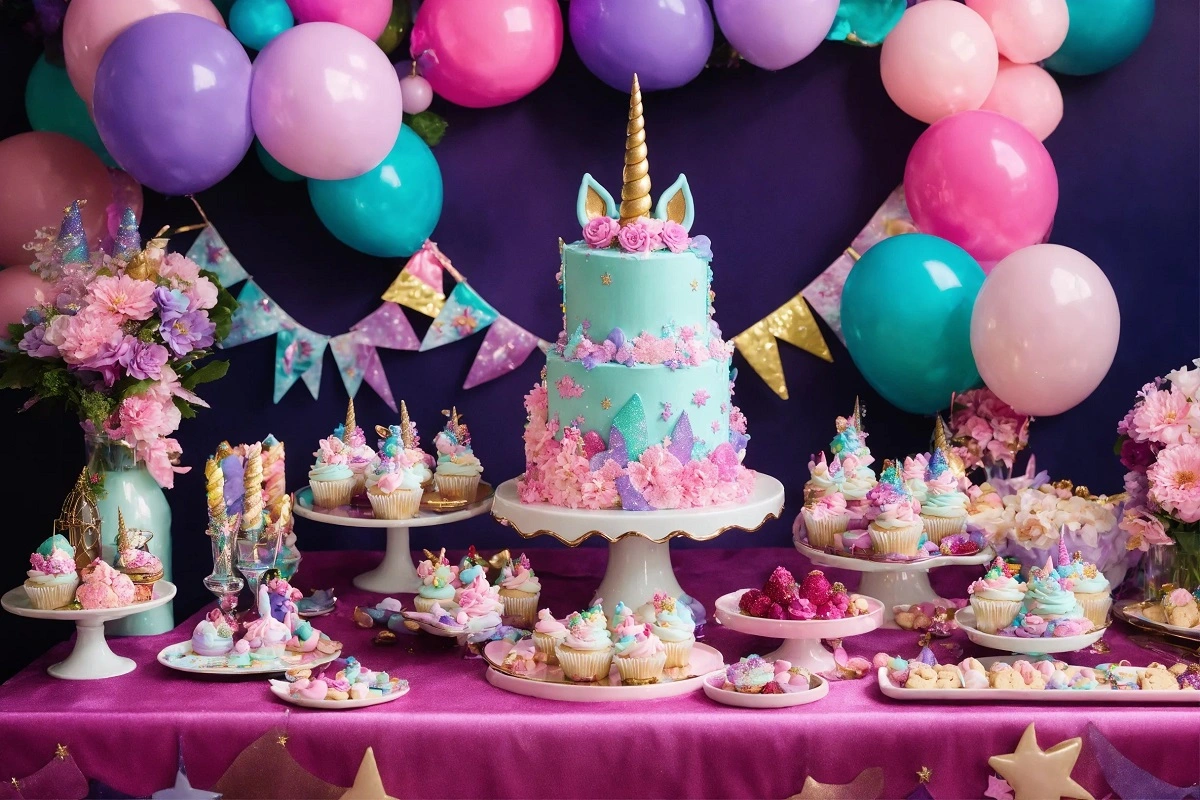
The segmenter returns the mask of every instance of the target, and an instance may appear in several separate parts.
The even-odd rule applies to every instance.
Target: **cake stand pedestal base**
[[[116,655],[110,648],[105,637],[104,622],[96,619],[80,619],[76,625],[76,641],[73,649],[66,659],[47,668],[47,672],[53,677],[70,680],[87,680],[108,678],[123,675],[133,671],[137,663],[131,659]]]
[[[800,667],[816,673],[831,671],[835,669],[837,665],[832,653],[824,647],[821,639],[789,639],[783,641],[782,645],[776,650],[763,656],[770,661],[785,660],[795,667]]]
[[[676,598],[684,593],[673,571],[668,542],[655,542],[639,536],[627,536],[609,544],[609,557],[605,575],[595,593],[595,597],[603,599],[606,613],[610,615],[617,601],[623,601],[632,608],[636,608],[650,600],[656,591],[662,591]]]
[[[911,605],[942,600],[933,589],[926,571],[871,572],[863,573],[857,592],[879,599],[885,606],[885,628],[898,628],[894,621],[893,607],[903,605]]]
[[[359,589],[383,594],[416,593],[423,583],[416,572],[410,549],[409,527],[392,527],[386,529],[386,542],[383,560],[376,568],[355,577],[352,583]]]

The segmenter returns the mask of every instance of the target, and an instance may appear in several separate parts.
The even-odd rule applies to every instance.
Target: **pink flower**
[[[1131,435],[1140,441],[1151,441],[1169,445],[1196,443],[1196,437],[1190,426],[1200,430],[1200,407],[1190,403],[1180,389],[1162,390],[1149,388],[1142,401],[1135,409],[1130,428]]]
[[[174,465],[181,453],[181,448],[177,440],[166,438],[157,438],[150,441],[139,441],[135,450],[136,457],[146,464],[149,472],[158,484],[164,488],[173,488],[174,474],[183,474],[190,471],[190,467],[180,467]]]
[[[660,236],[663,243],[667,249],[674,253],[678,253],[686,251],[690,244],[690,240],[686,230],[680,223],[669,220],[664,222]]]
[[[200,268],[194,261],[179,253],[169,253],[164,256],[159,265],[159,273],[162,277],[172,279],[183,284],[195,283],[200,276]]]
[[[618,234],[620,227],[618,221],[606,216],[600,216],[590,219],[584,226],[582,232],[584,241],[592,248],[604,248],[610,246],[614,237]]]
[[[1200,520],[1200,444],[1183,444],[1166,448],[1159,453],[1156,462],[1147,472],[1149,483],[1149,496],[1164,510],[1183,522],[1190,523]]]
[[[94,358],[106,345],[115,348],[121,341],[123,337],[120,325],[120,318],[109,313],[99,306],[89,306],[73,317],[57,317],[48,330],[48,334],[53,333],[62,337],[59,349],[64,360],[69,364],[80,365]],[[70,320],[62,325],[57,324],[59,319]]]
[[[156,286],[152,281],[138,280],[124,275],[120,276],[102,276],[95,279],[89,288],[89,308],[94,307],[114,316],[136,320],[145,320],[150,318],[156,307],[152,296]]]
[[[159,398],[150,393],[142,393],[125,398],[120,405],[118,413],[122,429],[135,440],[148,442],[172,432],[174,428],[170,427],[169,421],[164,413],[164,405]]]
[[[606,479],[601,473],[592,473],[582,484],[582,491],[581,504],[584,509],[602,509],[611,508],[617,503],[619,496],[613,480]]]
[[[1152,546],[1171,544],[1172,540],[1167,535],[1161,522],[1158,518],[1144,510],[1127,510],[1117,527],[1130,535],[1126,543],[1127,550],[1137,550],[1146,551]]]
[[[216,286],[206,278],[201,277],[183,291],[189,302],[188,311],[212,309],[216,306],[218,298],[218,291]]]
[[[690,461],[683,465],[680,477],[681,501],[680,507],[685,508],[708,506],[712,504],[717,485],[720,479],[717,465],[708,459],[707,460]]]
[[[682,490],[680,483],[682,465],[676,457],[660,445],[654,445],[643,451],[639,460],[628,465],[628,474],[632,484],[645,498],[652,507],[663,509],[678,508],[682,497]]]
[[[1142,442],[1127,438],[1122,443],[1120,457],[1120,462],[1127,469],[1137,472],[1144,472],[1154,461],[1154,452],[1149,442]]]
[[[704,407],[710,397],[710,395],[708,391],[704,389],[698,389],[693,393],[692,402],[696,407]]]
[[[661,250],[665,246],[662,238],[663,222],[653,218],[644,218],[635,223],[644,226],[649,239],[649,250]]]
[[[1191,362],[1198,368],[1189,370],[1185,366],[1168,373],[1165,377],[1171,383],[1173,388],[1179,389],[1188,399],[1194,402],[1200,401],[1200,357]]]
[[[564,375],[556,381],[556,388],[561,398],[578,398],[582,396],[584,392],[583,387],[577,384],[571,376]]]
[[[617,237],[618,242],[623,250],[627,252],[649,252],[652,246],[651,235],[640,219],[620,228]]]

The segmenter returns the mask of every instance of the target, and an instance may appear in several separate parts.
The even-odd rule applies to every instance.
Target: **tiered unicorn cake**
[[[686,178],[681,175],[652,208],[641,94],[635,75],[630,100],[620,206],[592,176],[585,174],[577,200],[583,240],[562,246],[558,280],[563,292],[564,330],[548,355],[542,380],[525,399],[529,418],[524,435],[527,469],[518,487],[521,501],[590,509],[619,508],[634,511],[702,507],[746,499],[753,487],[755,474],[742,466],[747,440],[745,418],[732,402],[731,345],[723,341],[713,316],[709,241],[705,236],[690,236],[694,205]]]

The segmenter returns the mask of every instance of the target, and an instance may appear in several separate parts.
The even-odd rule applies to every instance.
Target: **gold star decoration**
[[[10,782],[14,789],[19,791],[20,787],[20,781],[16,777],[10,778]]]
[[[353,784],[345,793],[341,795],[342,800],[396,800],[387,794],[381,778],[372,748],[368,747],[365,752]]]
[[[1070,777],[1081,751],[1082,739],[1077,737],[1063,741],[1044,751],[1038,746],[1034,723],[1029,723],[1013,753],[989,757],[988,763],[990,767],[1010,784],[1014,794],[1014,800],[1039,800],[1050,797],[1078,800],[1094,800],[1092,795]]]
[[[565,314],[566,312],[566,304],[561,302],[560,306],[562,313]]]
[[[281,746],[286,746],[288,740],[288,736],[285,732],[277,735],[277,744]]]
[[[70,754],[66,745],[59,743],[57,743],[55,754],[58,759],[63,760]]]
[[[820,783],[811,776],[806,777],[801,793],[792,796],[789,800],[867,800],[875,800],[881,796],[884,784],[884,775],[881,767],[871,767],[864,770],[848,784]]]
[[[932,777],[932,770],[923,764],[917,773],[918,780],[920,784],[928,784]]]
[[[601,408],[606,411],[611,409],[612,405],[611,398],[605,397],[601,402]]]
[[[612,284],[612,277],[610,273],[606,272],[601,276],[601,281],[603,285],[608,286]]]
[[[694,279],[690,282],[690,287],[693,292],[698,291],[699,285],[698,280]]]

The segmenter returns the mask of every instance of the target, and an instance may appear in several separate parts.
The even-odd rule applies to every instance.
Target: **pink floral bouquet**
[[[1003,464],[1011,474],[1017,453],[1028,445],[1030,416],[1020,414],[997,397],[989,388],[968,391],[955,397],[952,404],[951,425],[956,453],[961,457],[967,470],[977,467],[983,468],[991,479],[996,475],[998,465]]]
[[[34,254],[33,270],[51,286],[40,291],[19,324],[10,325],[0,368],[0,388],[23,388],[34,392],[26,407],[43,400],[58,400],[77,413],[86,432],[128,446],[162,487],[172,487],[175,473],[187,471],[177,465],[182,448],[172,436],[183,418],[195,416],[194,406],[208,407],[193,391],[197,385],[223,377],[229,362],[216,361],[198,365],[228,332],[236,302],[212,273],[201,271],[197,264],[180,254],[165,252],[167,239],[153,238],[143,250],[132,210],[126,208],[110,252],[89,252],[77,203],[70,206],[57,235],[44,228],[26,248]]]
[[[1119,436],[1114,449],[1126,469],[1125,486],[1130,498],[1119,526],[1143,547],[1171,548],[1173,568],[1165,581],[1193,590],[1200,587],[1200,361],[1199,357],[1193,361],[1194,369],[1182,367],[1143,386],[1134,405],[1117,426]]]

